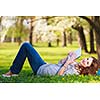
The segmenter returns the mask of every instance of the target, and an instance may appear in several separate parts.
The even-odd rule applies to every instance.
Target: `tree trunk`
[[[79,35],[80,33],[78,31],[78,39],[79,47],[80,45],[81,49],[84,49],[84,46],[82,41]]]
[[[64,30],[63,34],[62,45],[62,47],[66,47],[67,46],[66,42],[67,38],[66,40],[66,34]]]
[[[72,45],[72,33],[69,33],[68,38],[68,43]]]
[[[93,29],[94,28],[90,27],[90,53],[96,53],[95,49],[94,48],[94,38]]]
[[[29,40],[30,44],[33,45],[32,43],[33,31],[34,26],[32,25],[33,23],[31,21],[30,25],[30,29]]]
[[[98,30],[97,28],[98,32],[99,33],[94,34],[96,35],[96,45],[98,57],[99,61],[100,59],[100,29]]]
[[[2,30],[2,25],[1,24],[3,16],[1,16],[0,19],[0,33]],[[1,41],[1,34],[0,36],[0,43]]]
[[[29,40],[30,44],[33,45],[33,35],[34,25],[33,24],[35,20],[35,16],[30,16],[30,22],[29,20],[30,26],[30,27]]]
[[[93,16],[94,19],[92,20],[85,16],[78,16],[84,19],[93,27],[95,31],[96,41],[96,49],[98,57],[99,62],[100,60],[100,16]]]
[[[79,25],[76,25],[71,27],[78,31],[79,40],[81,40],[79,42],[81,46],[81,48],[85,50],[85,52],[87,52],[88,53],[86,41],[85,36],[83,31],[83,27]]]
[[[95,28],[94,26],[95,30],[96,40],[96,42],[97,53],[99,61],[100,61],[100,20],[99,19],[100,17],[96,16],[95,18],[94,16]]]
[[[57,42],[57,46],[59,46],[59,41],[60,41],[58,37],[56,41]]]
[[[86,53],[87,51],[88,53],[86,42],[85,36],[83,31],[83,27],[81,25],[79,28],[79,33],[80,39],[83,41],[81,41],[83,45],[83,47]]]
[[[17,39],[18,41],[18,45],[20,45],[22,41],[20,35]]]
[[[48,41],[48,47],[52,47],[51,43],[52,42]]]

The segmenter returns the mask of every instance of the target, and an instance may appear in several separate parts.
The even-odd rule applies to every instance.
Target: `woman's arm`
[[[64,59],[61,59],[58,63],[64,64],[64,62],[65,62],[67,58],[62,58]]]
[[[71,55],[69,59],[67,59],[67,60],[63,66],[61,68],[58,73],[58,75],[63,75],[63,74],[65,71],[68,65],[74,62],[76,54],[75,54],[71,52]]]
[[[63,75],[64,72],[68,65],[68,63],[65,63],[61,68],[58,73],[58,75]]]

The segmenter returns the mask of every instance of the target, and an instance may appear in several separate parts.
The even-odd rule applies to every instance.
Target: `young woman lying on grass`
[[[97,59],[93,57],[87,58],[84,59],[79,62],[80,63],[75,62],[75,56],[76,56],[74,52],[71,52],[69,53],[67,58],[60,60],[58,64],[49,64],[44,61],[40,56],[38,53],[29,43],[26,42],[22,44],[18,53],[14,60],[12,65],[7,73],[3,74],[4,77],[8,77],[15,76],[19,74],[25,61],[26,57],[27,57],[31,67],[33,71],[36,75],[58,75],[56,74],[60,75],[75,74],[79,75],[83,74],[84,75],[95,75],[98,70],[98,63]]]

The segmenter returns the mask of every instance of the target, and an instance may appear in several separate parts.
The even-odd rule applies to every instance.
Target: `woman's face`
[[[90,58],[86,58],[82,60],[81,60],[80,64],[84,67],[88,67],[91,66],[92,62],[93,62],[93,58],[91,56]]]

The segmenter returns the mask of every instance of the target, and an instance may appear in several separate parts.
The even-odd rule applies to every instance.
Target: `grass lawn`
[[[93,83],[100,82],[100,76],[92,76],[74,75],[58,76],[59,75],[53,76],[37,76],[32,74],[32,71],[29,64],[27,60],[26,61],[24,64],[23,68],[19,75],[20,76],[15,77],[7,78],[2,77],[1,75],[9,70],[9,68],[18,51],[19,47],[17,44],[18,43],[3,43],[1,44],[0,45],[0,83]],[[66,48],[58,47],[54,47],[56,46],[49,48],[45,45],[47,44],[40,44],[40,43],[35,45],[35,49],[39,52],[43,59],[49,63],[58,63],[59,60],[65,57],[66,57],[67,53],[70,51],[76,50],[78,48],[78,44],[77,43],[73,43],[73,45],[67,45],[67,47]],[[89,55],[91,54],[84,53],[84,51],[82,51],[82,56],[77,60],[78,62],[82,59],[86,57],[92,56],[97,57],[97,55],[95,54]]]

